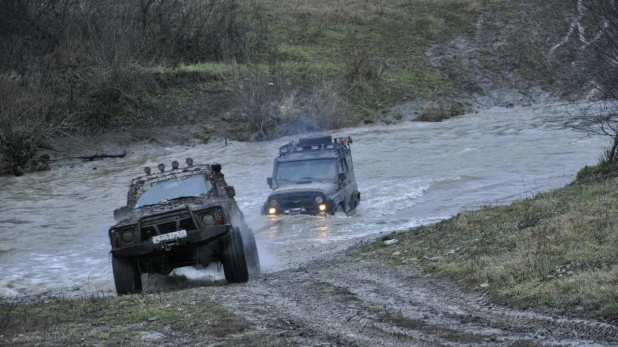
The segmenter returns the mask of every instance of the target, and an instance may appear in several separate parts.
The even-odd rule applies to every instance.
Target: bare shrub
[[[345,125],[351,114],[349,104],[343,97],[337,84],[327,83],[314,87],[308,91],[299,90],[292,87],[292,83],[278,63],[274,63],[267,67],[260,65],[237,66],[231,84],[231,92],[238,104],[234,111],[240,119],[244,120],[248,135],[245,139],[256,140],[265,140],[284,135],[290,135],[322,130],[335,129]]]
[[[355,34],[350,34],[343,46],[342,54],[342,58],[345,64],[345,69],[344,76],[347,82],[353,85],[359,85],[372,82],[377,81],[382,77],[384,66],[384,62],[373,54],[371,45],[367,42],[362,42]]]
[[[451,116],[450,110],[443,106],[435,103],[426,103],[422,108],[420,112],[416,118],[418,121],[429,122],[439,122],[446,119],[450,118]]]
[[[31,66],[49,53],[54,54],[57,48],[65,48],[75,59],[72,64],[89,63],[102,59],[114,59],[120,55],[130,53],[135,60],[143,63],[162,62],[192,62],[204,60],[221,60],[225,58],[243,59],[248,37],[253,29],[249,15],[242,15],[239,0],[215,0],[193,1],[171,0],[144,0],[140,1],[100,0],[77,2],[70,0],[36,0],[27,2],[12,0],[0,2],[0,47],[6,48],[0,59],[2,66],[22,67]],[[253,6],[250,10],[259,11],[258,7]]]
[[[230,83],[231,87],[231,92],[237,101],[237,105],[234,110],[246,123],[246,130],[249,134],[249,139],[256,140],[266,140],[277,136],[277,127],[280,120],[278,113],[280,108],[294,93],[280,67],[276,64],[268,66],[252,64],[250,65],[237,65]]]
[[[234,0],[142,0],[138,1],[104,0],[81,1],[65,0],[0,1],[0,76],[10,76],[12,88],[19,82],[18,92],[2,95],[0,157],[2,171],[15,168],[29,168],[35,151],[41,140],[57,129],[94,131],[109,127],[135,115],[140,101],[136,96],[152,90],[152,85],[146,85],[142,67],[161,66],[174,66],[184,63],[230,60],[243,61],[251,56],[251,51],[263,49],[265,37],[259,2]]]
[[[24,87],[15,81],[11,81],[6,78],[0,78],[0,93],[3,97],[0,101],[0,174],[12,173],[19,176],[24,170],[40,170],[46,168],[46,162],[42,163],[34,159],[35,153],[45,138],[55,131],[46,123],[46,118],[51,116],[50,111],[52,104],[44,93],[38,93],[36,89]]]
[[[345,100],[336,84],[332,83],[324,83],[323,85],[319,85],[309,92],[308,96],[298,101],[288,114],[280,128],[280,133],[285,135],[324,130],[336,129],[345,125],[351,115],[349,103]]]
[[[604,163],[613,164],[618,158],[618,108],[615,104],[618,99],[618,34],[618,7],[614,1],[571,0],[556,3],[556,31],[554,35],[555,43],[548,52],[549,62],[557,66],[563,72],[562,76],[565,81],[565,93],[581,96],[583,91],[585,99],[599,102],[600,108],[581,107],[576,106],[569,126],[588,135],[600,135],[608,138],[610,143],[601,160]]]

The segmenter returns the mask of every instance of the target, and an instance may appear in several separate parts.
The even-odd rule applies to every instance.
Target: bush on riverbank
[[[367,257],[379,257],[394,264],[418,265],[427,270],[456,281],[465,287],[490,293],[499,301],[523,307],[547,306],[578,314],[603,316],[614,321],[618,320],[618,240],[618,181],[615,177],[574,184],[515,202],[508,206],[487,207],[476,211],[462,212],[452,218],[433,225],[424,226],[388,236],[400,240],[395,246],[386,246],[380,241],[364,245],[360,254]]]
[[[66,0],[39,0],[26,2],[9,0],[0,2],[0,88],[3,92],[0,104],[0,173],[17,169],[29,169],[34,153],[46,137],[70,133],[108,129],[119,123],[130,123],[144,105],[149,103],[148,96],[157,92],[160,86],[154,78],[151,69],[160,66],[176,66],[182,63],[229,60],[244,61],[246,50],[259,50],[258,46],[266,45],[260,36],[259,9],[255,3],[242,6],[240,0],[210,0],[194,2],[155,0],[136,2],[98,0],[85,2]]]

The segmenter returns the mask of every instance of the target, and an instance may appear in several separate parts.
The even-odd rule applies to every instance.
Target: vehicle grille
[[[318,193],[312,193],[300,192],[298,193],[291,193],[274,196],[272,197],[278,201],[280,208],[286,208],[311,207],[318,204],[315,203],[315,198],[322,195]]]
[[[146,241],[153,236],[177,231],[183,229],[188,231],[197,230],[197,228],[191,216],[187,210],[183,210],[160,215],[146,217],[141,220],[140,225],[140,236],[142,241]]]

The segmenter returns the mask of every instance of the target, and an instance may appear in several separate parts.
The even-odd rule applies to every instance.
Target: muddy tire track
[[[221,302],[252,323],[253,328],[237,339],[259,339],[273,345],[403,346],[449,346],[575,345],[579,346],[618,345],[618,327],[590,320],[552,316],[526,311],[519,311],[492,304],[489,300],[481,295],[464,293],[453,284],[423,274],[414,267],[391,266],[375,261],[356,260],[345,254],[339,254],[328,260],[315,261],[298,268],[264,275],[258,280],[242,285],[228,285],[191,289],[194,295]]]

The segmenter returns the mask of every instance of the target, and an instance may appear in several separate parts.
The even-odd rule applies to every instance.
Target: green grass
[[[442,43],[458,35],[473,35],[476,16],[485,8],[477,1],[387,1],[373,2],[355,1],[343,3],[316,0],[311,2],[299,1],[282,2],[274,1],[265,1],[265,8],[271,19],[272,40],[278,49],[284,69],[300,81],[337,79],[345,82],[351,104],[360,113],[368,115],[378,112],[383,107],[414,99],[452,98],[458,95],[457,85],[431,66],[425,52],[433,44]],[[379,76],[369,79],[349,73],[351,68],[361,62],[369,62],[380,69]]]
[[[229,74],[231,68],[229,64],[213,62],[205,62],[201,63],[185,65],[184,64],[176,67],[162,67],[155,70],[158,73],[166,76],[179,77],[198,77],[203,79],[208,78],[212,78],[217,79]]]
[[[488,292],[501,301],[525,307],[539,305],[574,310],[580,307],[592,314],[618,318],[618,239],[618,192],[615,188],[618,180],[614,178],[595,182],[572,184],[560,189],[518,201],[507,206],[486,207],[476,211],[461,212],[451,219],[388,236],[401,240],[395,246],[384,246],[382,240],[364,245],[359,252],[362,257],[379,258],[390,263],[405,266],[421,265],[423,269],[455,281],[467,288]]]

